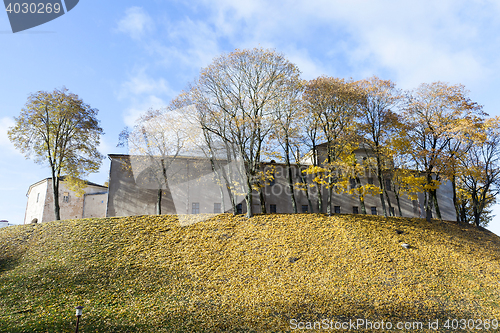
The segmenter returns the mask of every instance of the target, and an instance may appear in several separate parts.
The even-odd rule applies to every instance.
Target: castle
[[[62,183],[60,189],[61,205],[61,219],[142,215],[157,214],[159,201],[162,214],[214,214],[234,211],[230,197],[233,194],[237,213],[246,213],[244,191],[234,190],[232,194],[221,182],[220,173],[214,172],[214,166],[208,158],[192,156],[178,156],[168,161],[169,167],[163,170],[165,178],[164,182],[156,176],[154,163],[149,157],[118,154],[108,154],[111,161],[108,188],[97,184],[88,183],[83,197],[79,198]],[[262,198],[257,191],[253,191],[252,213],[261,213],[261,198],[264,199],[266,211],[270,213],[293,213],[288,184],[286,168],[282,163],[262,163],[263,171],[273,172],[273,179],[262,188]],[[26,211],[25,223],[43,222],[54,220],[51,179],[48,178],[30,186],[28,193],[28,203]],[[418,194],[418,200],[411,200],[406,196],[399,196],[400,213],[396,203],[396,196],[390,178],[385,178],[389,199],[392,204],[390,215],[408,217],[425,217],[424,194]],[[333,193],[331,211],[336,214],[343,213],[357,214],[362,213],[359,198],[348,194]],[[308,187],[310,204],[305,191],[294,190],[298,213],[318,213],[318,186]],[[456,220],[455,211],[452,199],[452,187],[450,182],[444,182],[437,191],[442,218],[446,220]],[[364,202],[367,214],[383,215],[379,196],[366,196]],[[305,160],[301,166],[291,165],[293,183],[301,182],[301,171],[308,167],[312,161]],[[237,174],[237,166],[222,161],[221,166],[223,173]],[[360,179],[362,186],[367,183],[379,186],[377,177],[368,175]],[[326,213],[327,188],[322,187],[321,194],[323,201],[323,209],[322,213]],[[356,149],[355,154],[357,159],[361,160],[368,155],[365,149]],[[232,178],[233,183],[243,184],[243,179]],[[312,175],[307,175],[309,184],[312,184]],[[161,188],[161,201],[157,199]],[[162,158],[161,163],[166,163]],[[357,186],[351,182],[351,186]]]

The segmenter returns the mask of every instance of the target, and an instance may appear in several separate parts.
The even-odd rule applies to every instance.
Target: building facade
[[[155,214],[157,210],[158,188],[162,187],[161,210],[162,214],[196,214],[232,212],[230,194],[217,174],[209,159],[196,157],[178,157],[169,162],[169,167],[165,171],[165,181],[151,181],[144,163],[144,157],[126,155],[110,154],[109,157],[111,161],[107,216],[121,216]],[[288,183],[288,174],[284,165],[275,163],[262,163],[263,170],[273,174],[274,179],[266,182],[262,190],[266,213],[292,213],[291,192]],[[328,191],[326,187],[313,186],[312,175],[307,175],[308,191],[294,189],[298,213],[326,213]],[[386,207],[390,215],[408,217],[425,217],[424,195],[419,193],[418,200],[410,200],[407,196],[399,195],[400,215],[394,190],[389,178],[382,180],[387,182],[388,194],[392,208]],[[362,209],[358,196],[342,193],[338,194],[333,191],[331,211],[338,214],[362,214]],[[437,195],[442,218],[446,220],[456,220],[455,211],[452,199],[452,183],[444,182],[437,191]],[[379,197],[366,195],[364,202],[367,214],[384,215]],[[246,213],[245,190],[235,188],[233,192],[235,199],[237,213]],[[294,184],[302,181],[302,171],[309,167],[310,162],[306,161],[300,166],[292,165],[292,180]],[[252,209],[253,213],[261,213],[261,196],[254,189]],[[376,175],[368,175],[360,179],[361,185],[370,184],[380,186]],[[223,174],[238,174],[239,167],[223,163]],[[366,150],[360,149],[354,152],[358,161],[367,156]],[[245,182],[242,177],[232,177],[232,184],[240,184]],[[319,210],[319,200],[318,191],[321,191],[322,211]]]
[[[63,178],[60,182],[59,191],[60,215],[61,219],[71,219],[97,217],[105,217],[107,204],[107,187],[100,185],[88,182],[84,190],[84,195],[80,197],[65,185]],[[52,185],[52,178],[46,178],[30,186],[27,193],[28,200],[25,215],[24,224],[46,222],[55,220],[54,205],[54,199]]]
[[[216,165],[207,158],[191,156],[179,156],[175,158],[152,158],[119,154],[110,154],[109,188],[98,184],[88,183],[84,190],[84,195],[79,197],[61,181],[59,190],[61,219],[147,215],[157,214],[158,209],[159,195],[161,195],[161,214],[214,214],[230,212],[244,214],[248,211],[245,200],[246,182],[242,165],[235,161],[228,163],[223,160]],[[267,213],[293,213],[287,168],[281,163],[262,163],[262,171],[272,176],[264,182],[261,192],[252,190],[252,213],[260,214],[263,204]],[[327,213],[328,188],[313,183],[314,176],[303,173],[312,163],[306,156],[301,165],[291,165],[292,184],[302,183],[306,177],[307,189],[293,188],[298,213]],[[55,220],[51,177],[30,185],[27,195],[28,199],[24,223],[35,223]],[[411,200],[405,195],[399,195],[400,213],[394,188],[389,177],[383,179],[386,187],[391,207],[386,203],[387,210],[391,216],[416,217],[425,218],[424,195],[419,193],[417,200]],[[338,214],[362,214],[362,207],[359,196],[333,192],[331,203],[331,212]],[[456,220],[451,182],[444,182],[436,192],[442,217],[446,220]],[[379,196],[365,195],[364,204],[367,214],[384,215]],[[368,173],[359,179],[361,185],[370,184],[379,186],[377,175]],[[359,149],[354,152],[359,162],[368,156],[365,149]],[[360,185],[352,180],[349,186],[356,187]],[[233,210],[231,197],[236,204]],[[320,160],[325,158],[320,151]],[[321,200],[323,209],[319,210]]]

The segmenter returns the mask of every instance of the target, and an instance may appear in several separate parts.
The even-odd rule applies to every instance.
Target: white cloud
[[[153,21],[146,11],[143,8],[134,6],[127,9],[124,17],[118,22],[116,30],[123,33],[128,34],[132,38],[137,40],[142,38],[145,33],[152,31],[154,26]]]
[[[101,136],[100,143],[98,147],[99,152],[105,156],[111,152],[115,147],[116,146],[108,142],[108,140],[106,136]]]
[[[280,51],[284,51],[291,60],[297,63],[306,76],[324,74],[336,76],[338,72],[358,78],[375,74],[381,76],[388,75],[407,89],[420,83],[440,80],[452,82],[473,84],[485,79],[497,65],[492,50],[485,50],[483,45],[495,45],[489,41],[495,37],[492,31],[498,30],[499,21],[495,14],[499,12],[499,7],[492,3],[481,1],[472,2],[456,0],[405,2],[383,1],[349,1],[313,0],[308,2],[292,1],[273,3],[260,1],[240,2],[228,0],[200,1],[211,10],[210,17],[204,20],[214,27],[213,34],[229,40],[237,47],[254,47],[260,45],[276,47]],[[485,23],[477,17],[487,17],[492,18]],[[499,46],[489,46],[497,51]]]
[[[7,135],[8,128],[14,126],[14,120],[10,117],[3,117],[5,118],[0,118],[0,147],[4,148],[3,149],[3,150],[8,151],[12,153],[16,153],[21,154],[20,152],[16,150],[14,146],[10,141]]]
[[[146,67],[139,70],[126,81],[122,85],[118,94],[118,98],[127,102],[129,106],[124,111],[124,121],[127,126],[133,126],[138,117],[149,109],[152,108],[160,108],[167,105],[167,101],[173,97],[175,93],[170,87],[168,82],[162,78],[156,79],[150,76],[146,72]]]
[[[237,48],[251,48],[256,47],[273,48],[282,53],[302,71],[304,78],[309,79],[322,75],[349,77],[359,79],[376,75],[382,78],[394,80],[400,88],[411,89],[424,82],[441,81],[464,84],[471,88],[484,85],[484,81],[494,81],[500,72],[500,62],[496,57],[500,48],[494,32],[500,28],[500,7],[493,2],[456,0],[400,2],[388,0],[371,1],[353,0],[348,2],[341,0],[324,0],[272,2],[261,0],[246,2],[230,0],[196,0],[186,6],[186,15],[166,16],[156,21],[157,35],[151,35],[147,42],[141,44],[150,55],[150,66],[160,70],[154,75],[168,75],[169,80],[176,80],[176,90],[182,88],[199,74],[199,69],[207,66],[223,52],[230,52]],[[130,99],[130,106],[127,110],[127,123],[134,116],[150,107],[147,103],[167,101],[175,95],[167,80],[149,77],[144,69],[122,85],[121,95]],[[140,36],[153,25],[151,17],[138,7],[127,10],[127,16],[138,16],[142,19],[122,20],[122,31]]]
[[[124,121],[126,125],[130,127],[134,126],[136,121],[139,117],[141,115],[151,108],[155,109],[164,107],[168,104],[164,100],[154,95],[149,95],[139,99],[135,98],[131,99],[131,106],[126,109],[124,113]]]
[[[194,21],[189,18],[186,18],[180,21],[170,22],[166,23],[166,38],[159,39],[149,44],[148,49],[155,57],[160,59],[159,62],[164,66],[168,68],[176,67],[177,68],[182,67],[188,71],[189,80],[193,79],[191,70],[207,66],[217,56],[223,51],[219,44],[218,38],[223,36],[208,22]],[[163,41],[168,39],[168,44]]]
[[[173,92],[168,83],[164,78],[155,79],[150,76],[146,73],[146,67],[139,70],[124,83],[122,85],[119,97],[123,98],[132,95],[140,95],[156,93],[157,94],[165,94],[169,95]]]
[[[325,74],[325,68],[323,68],[321,63],[312,57],[307,50],[303,49],[288,48],[283,50],[286,58],[291,62],[296,65],[302,73],[302,77],[305,79],[310,80],[322,75]]]

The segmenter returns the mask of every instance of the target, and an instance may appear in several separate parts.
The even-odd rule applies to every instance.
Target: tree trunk
[[[236,160],[236,155],[234,149],[231,149],[231,146],[225,142],[226,159],[228,168],[228,173],[225,172],[223,166],[220,167],[221,173],[224,179],[231,203],[233,212],[233,216],[237,216],[237,206],[235,196],[231,187],[234,185],[234,175],[233,168],[231,165],[233,158],[232,153],[234,156],[234,160]],[[241,169],[237,169],[238,173],[242,175]]]
[[[166,190],[168,187],[168,181],[166,171],[165,162],[164,164],[164,159],[161,159],[162,173],[164,181],[164,184],[160,184],[160,187],[158,191],[157,198],[157,206],[156,213],[157,215],[161,215],[162,214],[161,210],[162,194],[163,194],[162,191],[163,186],[165,186]]]
[[[379,195],[382,207],[383,212],[385,217],[387,217],[387,211],[385,203],[383,189],[383,184],[382,179],[379,175],[377,178],[378,178],[379,184],[382,191]]]
[[[307,177],[308,176],[304,176],[300,169],[300,166],[298,166],[302,183],[305,184],[305,191],[308,202],[310,213],[312,213],[314,212],[312,203],[309,192],[308,188]]]
[[[52,171],[52,182],[54,201],[54,206],[55,220],[60,220],[60,214],[59,195],[59,177],[55,175],[55,171]]]
[[[382,191],[379,196],[380,198],[381,203],[383,212],[384,212],[384,216],[387,217],[387,211],[384,198],[384,192],[383,194],[384,188],[383,180],[382,178],[381,161],[379,156],[378,155],[376,159],[377,161],[377,176],[379,183],[380,188]]]
[[[453,198],[453,202],[456,214],[456,218],[457,222],[463,222],[460,218],[460,209],[457,198],[456,187],[456,177],[454,174],[452,177],[451,183],[452,181]]]
[[[467,203],[465,202],[461,204],[460,209],[460,218],[462,223],[469,223],[469,221],[467,221],[466,211]]]
[[[234,194],[231,187],[232,178],[229,178],[229,180],[228,180],[228,176],[224,171],[223,167],[220,167],[221,171],[228,194],[230,200],[231,206],[233,210],[233,215],[236,215],[236,204]],[[230,170],[230,174],[229,177],[232,177],[232,173]]]
[[[213,172],[216,176],[217,181],[219,185],[219,190],[221,201],[221,212],[224,213],[225,213],[226,210],[225,205],[223,187],[223,183],[222,178],[220,173],[217,169],[213,156],[210,156],[211,167]]]
[[[442,219],[439,207],[437,196],[437,190],[435,189],[431,191],[432,195],[433,202],[435,209],[437,218],[441,220],[443,220]]]
[[[431,222],[432,215],[432,211],[430,203],[430,193],[427,191],[426,191],[424,196],[425,198],[425,204],[424,202],[426,213],[426,218],[427,222]]]
[[[328,191],[327,204],[327,214],[328,216],[332,216],[333,215],[332,210],[332,204],[333,186],[333,181],[332,177],[329,177]]]
[[[323,205],[322,187],[322,184],[316,184],[316,185],[318,189],[317,195],[318,197],[318,211],[319,213],[323,213],[324,212]],[[317,177],[316,173],[315,176],[316,177]]]
[[[267,212],[266,208],[266,204],[265,197],[263,192],[264,187],[259,187],[259,194],[260,202],[261,212],[262,214],[266,214]]]
[[[247,192],[246,197],[247,215],[246,213],[247,218],[249,218],[253,217],[252,207],[253,197],[252,193],[253,191],[251,185],[251,176],[247,177]]]
[[[288,179],[288,185],[291,195],[291,201],[292,205],[293,213],[296,214],[298,213],[296,199],[294,194],[294,190],[292,174],[292,170],[290,164],[289,159],[287,159],[287,163]]]
[[[473,197],[473,209],[474,221],[474,225],[477,227],[479,227],[480,223],[480,214],[478,208],[477,209],[478,203],[476,199],[475,200],[473,195]]]
[[[162,189],[160,188],[157,193],[157,202],[156,213],[157,215],[161,215],[161,210],[162,194]]]
[[[395,210],[393,210],[392,204],[389,196],[387,187],[385,183],[385,178],[384,180],[384,191],[388,205],[389,209],[389,215],[391,216],[395,216]],[[390,191],[390,188],[389,189]]]
[[[403,216],[402,213],[400,203],[399,195],[397,191],[395,189],[395,197],[397,202],[398,210],[401,218]]]
[[[365,204],[363,199],[360,198],[360,202],[362,213],[362,214],[366,215],[367,213]]]
[[[389,209],[389,215],[391,216],[395,216],[392,211],[393,211],[392,206],[387,190],[384,185],[384,190],[385,194]]]
[[[285,161],[287,170],[288,178],[288,185],[290,193],[291,198],[290,196],[292,206],[293,214],[297,214],[298,210],[297,209],[297,205],[294,193],[293,179],[292,175],[292,171],[290,163],[290,146],[288,137],[286,137],[285,140]]]
[[[362,213],[366,215],[366,209],[363,197],[360,193],[360,195],[358,195],[361,209]],[[355,178],[358,188],[361,187],[361,182],[359,177],[357,177]]]
[[[322,185],[320,184],[316,184],[318,190],[317,194],[318,202],[318,213],[323,213],[323,202],[322,189]],[[318,159],[316,146],[313,142],[313,149],[312,147],[313,157],[313,166],[318,166]],[[314,178],[317,178],[319,176],[317,175],[319,174],[315,173],[313,174]]]
[[[221,213],[225,213],[226,210],[225,205],[224,197],[223,188],[222,184],[220,184],[219,189],[221,201]]]
[[[237,214],[237,205],[235,199],[234,201],[234,196],[232,202],[231,200],[233,211],[233,216],[236,216]]]

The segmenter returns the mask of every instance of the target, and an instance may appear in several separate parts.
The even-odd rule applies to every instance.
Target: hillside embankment
[[[72,332],[76,321],[74,306],[84,306],[79,332],[267,332],[300,331],[308,326],[336,331],[348,331],[339,325],[364,319],[364,325],[392,323],[395,332],[397,323],[421,322],[423,327],[414,331],[430,331],[428,325],[439,319],[439,332],[458,332],[450,325],[462,323],[450,321],[446,329],[446,320],[474,319],[476,324],[481,320],[484,332],[488,319],[489,331],[493,331],[494,320],[500,320],[500,238],[488,231],[452,222],[416,219],[355,215],[337,215],[330,217],[317,214],[276,215],[259,215],[252,218],[223,214],[186,226],[181,226],[176,216],[142,216],[115,218],[68,220],[0,229],[0,332]],[[358,326],[359,331],[378,331],[368,326]]]

